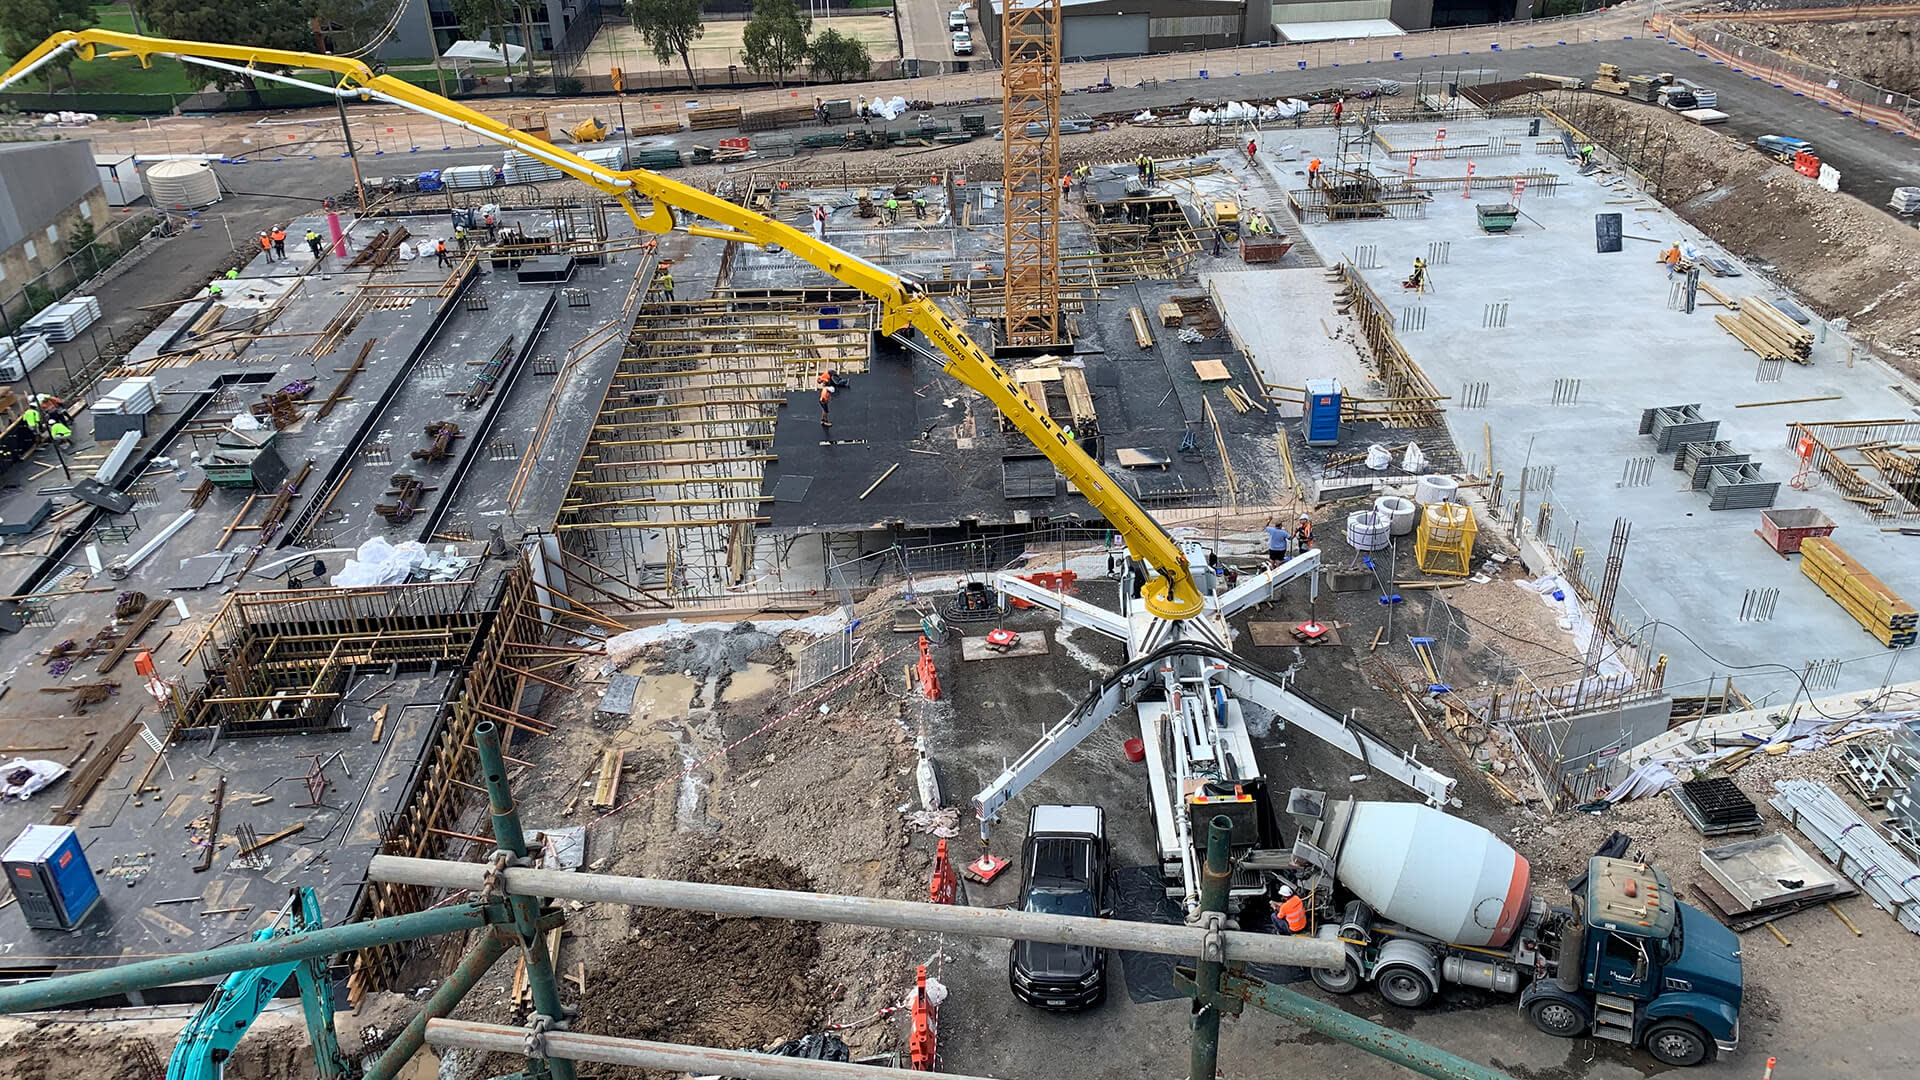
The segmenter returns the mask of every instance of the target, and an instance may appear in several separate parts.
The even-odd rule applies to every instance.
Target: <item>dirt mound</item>
[[[1769,19],[1737,20],[1707,24],[1772,50],[1902,93],[1920,92],[1920,53],[1916,52],[1914,33],[1920,19],[1862,18],[1853,20],[1828,22],[1776,22]],[[1738,10],[1730,3],[1725,10]]]
[[[680,1042],[727,1048],[761,1048],[815,1030],[824,1018],[825,997],[811,973],[820,954],[819,924],[635,908],[629,918],[628,940],[609,949],[605,975],[595,982],[575,1029],[595,1034]],[[778,860],[717,852],[703,860],[691,861],[674,876],[689,880],[808,892],[814,885],[798,868]],[[639,1075],[639,1071],[602,1068],[598,1076]]]
[[[1728,137],[1650,107],[1585,94],[1581,102],[1582,111],[1599,110],[1620,127],[1650,124],[1674,138],[1660,177],[1662,198],[1680,215],[1730,251],[1767,269],[1825,317],[1845,317],[1857,335],[1910,376],[1920,372],[1920,265],[1920,232],[1851,196],[1828,192],[1793,170]],[[1731,291],[1744,296],[1737,281]]]

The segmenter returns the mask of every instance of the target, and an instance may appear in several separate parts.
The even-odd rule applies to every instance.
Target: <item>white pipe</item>
[[[741,1080],[983,1080],[973,1076],[772,1056],[749,1052],[550,1030],[544,1035],[546,1053],[553,1058],[627,1065],[677,1074],[708,1075],[716,1074]],[[528,1029],[460,1020],[436,1018],[427,1020],[425,1040],[432,1045],[522,1055],[526,1050]]]
[[[157,535],[128,558],[124,568],[128,571],[135,569],[167,540],[187,524],[196,514],[195,510],[187,509]]]
[[[469,122],[445,115],[371,88],[360,86],[348,88],[330,87],[275,73],[178,53],[155,53],[180,61],[231,72],[255,79],[264,79],[311,90],[329,97],[379,100],[422,115],[441,123],[457,127],[496,143],[542,159],[564,171],[589,173],[604,183],[621,188],[632,188],[632,182],[616,174],[592,168],[585,168],[570,159]]]
[[[64,43],[52,50],[40,59],[9,78],[0,80],[0,91],[8,88],[64,54],[73,50],[77,43],[70,41]]]
[[[727,914],[871,926],[903,930],[1032,941],[1193,957],[1202,953],[1208,934],[1199,928],[871,898],[632,877],[514,868],[502,874],[504,892],[511,894]],[[1346,965],[1345,946],[1336,940],[1226,930],[1222,938],[1227,959],[1340,970]],[[372,858],[367,876],[373,880],[432,887],[480,890],[489,868],[484,865],[381,855]]]

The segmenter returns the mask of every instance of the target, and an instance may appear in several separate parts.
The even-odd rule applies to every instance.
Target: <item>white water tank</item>
[[[1397,496],[1381,496],[1375,500],[1374,511],[1389,520],[1389,531],[1392,536],[1404,536],[1412,532],[1416,523],[1418,508],[1414,502]]]
[[[202,161],[170,160],[153,163],[146,169],[145,189],[152,206],[160,209],[204,207],[221,199],[218,181],[211,166]]]
[[[1419,504],[1447,503],[1456,501],[1458,497],[1458,484],[1451,477],[1436,474],[1419,477],[1412,501]]]
[[[1384,918],[1448,942],[1493,948],[1505,947],[1530,909],[1530,867],[1528,861],[1483,827],[1435,809],[1414,803],[1356,801],[1337,857],[1336,874],[1339,882]]]
[[[1350,547],[1359,552],[1383,550],[1391,544],[1389,519],[1371,510],[1354,512],[1348,515],[1345,526],[1345,537]]]

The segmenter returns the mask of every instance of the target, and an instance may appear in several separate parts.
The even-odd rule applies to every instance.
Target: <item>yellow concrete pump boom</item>
[[[996,365],[926,293],[893,273],[814,238],[810,233],[649,171],[608,169],[410,83],[377,73],[359,60],[304,52],[158,38],[94,29],[59,32],[14,64],[0,80],[2,90],[68,51],[80,59],[133,57],[146,67],[155,55],[310,90],[336,98],[378,101],[404,108],[547,162],[617,200],[640,229],[664,235],[676,227],[676,210],[718,225],[685,224],[687,233],[788,251],[836,279],[878,300],[883,334],[919,330],[945,356],[944,371],[983,395],[1035,445],[1126,540],[1130,554],[1159,573],[1142,589],[1146,608],[1163,619],[1184,620],[1201,614],[1205,602],[1184,554],[1172,538]],[[337,86],[311,82],[262,67],[324,70],[339,75]]]

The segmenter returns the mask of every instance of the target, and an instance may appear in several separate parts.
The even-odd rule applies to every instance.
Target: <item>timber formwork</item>
[[[1788,426],[1786,446],[1804,461],[1801,469],[1817,468],[1847,499],[1875,519],[1907,524],[1920,522],[1920,456],[1912,448],[1920,443],[1920,422],[1900,419],[1827,422],[1795,422]]]
[[[821,374],[852,375],[868,370],[877,315],[871,303],[850,290],[799,296],[774,295],[654,304],[643,307],[609,387],[555,524],[562,541],[560,567],[571,583],[627,611],[677,605],[677,598],[716,597],[739,583],[754,565],[754,526],[770,522],[762,487],[780,409],[794,393],[809,408]]]
[[[192,652],[203,675],[202,685],[178,695],[173,736],[177,739],[292,734],[329,729],[337,703],[350,691],[346,678],[353,671],[417,670],[460,662],[485,617],[472,606],[473,581],[427,585],[398,585],[375,589],[333,589],[231,594]]]
[[[331,716],[337,704],[374,679],[402,673],[459,670],[403,789],[382,819],[381,852],[431,858],[447,856],[450,844],[468,842],[456,827],[479,789],[468,780],[476,769],[472,729],[483,718],[531,736],[551,733],[551,726],[530,713],[526,702],[551,689],[566,690],[556,671],[586,651],[550,641],[567,625],[585,625],[602,632],[621,627],[588,607],[543,590],[529,562],[472,580],[380,587],[235,594],[224,604],[192,651],[206,679],[200,687],[177,693],[175,738],[295,734]],[[405,950],[386,945],[356,953],[349,977],[349,999],[394,986],[406,957]],[[354,919],[376,918],[421,910],[431,901],[423,888],[369,881],[354,902]],[[299,694],[314,699],[313,711],[261,720],[276,700],[299,700]]]
[[[1386,394],[1374,403],[1386,406],[1375,418],[1397,427],[1444,427],[1444,395],[1440,394],[1394,333],[1396,316],[1350,264],[1343,262],[1337,267],[1342,280],[1341,304],[1360,325],[1377,373],[1386,388]]]
[[[461,815],[481,796],[469,779],[478,769],[473,729],[480,720],[493,720],[521,733],[546,734],[552,728],[522,710],[530,685],[550,682],[540,671],[573,659],[567,646],[548,644],[564,611],[539,599],[542,594],[530,564],[524,562],[498,579],[491,601],[480,605],[482,621],[470,638],[469,658],[409,784],[409,791],[382,833],[382,853],[441,858],[458,838],[455,828]],[[392,988],[407,958],[406,948],[380,945],[355,953],[348,981],[348,1000],[355,1006],[366,992]],[[378,918],[423,910],[431,903],[430,890],[386,882],[369,882],[361,895],[355,919]]]

